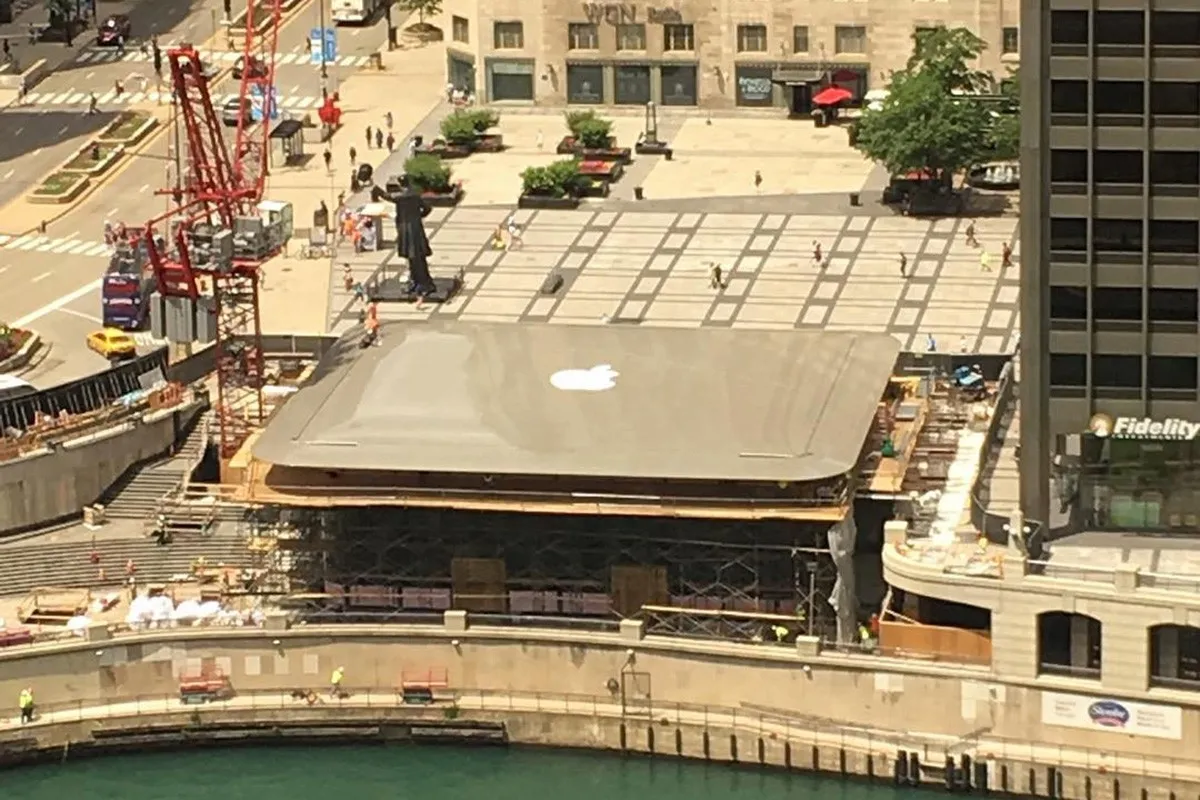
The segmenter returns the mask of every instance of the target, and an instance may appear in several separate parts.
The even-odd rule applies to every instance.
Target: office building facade
[[[443,7],[449,58],[449,81],[492,103],[532,103],[550,105],[642,105],[651,101],[664,106],[720,108],[777,108],[806,113],[813,91],[832,81],[859,95],[885,84],[888,72],[903,67],[911,52],[911,35],[921,27],[966,27],[981,36],[989,45],[980,66],[1002,79],[1019,58],[1019,0],[950,0],[898,3],[893,0],[738,0],[608,3],[548,0],[447,0]]]
[[[1047,520],[1053,503],[1073,502],[1077,528],[1194,532],[1200,525],[1200,438],[1198,388],[1200,334],[1200,8],[1194,0],[1026,0],[1022,21],[1022,368],[1022,504],[1028,519]]]

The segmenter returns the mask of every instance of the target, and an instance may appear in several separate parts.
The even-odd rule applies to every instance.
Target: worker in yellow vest
[[[33,714],[34,704],[33,691],[29,688],[25,688],[20,692],[19,699],[19,706],[22,725],[33,721]]]
[[[331,697],[336,698],[342,695],[341,685],[344,679],[345,670],[343,666],[338,666],[333,672],[330,679],[331,687]]]

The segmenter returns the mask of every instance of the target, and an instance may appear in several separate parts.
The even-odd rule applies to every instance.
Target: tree
[[[441,0],[400,0],[401,7],[411,13],[416,13],[418,16],[418,24],[421,28],[426,26],[426,18],[435,16],[441,13],[442,9],[442,4]]]
[[[994,112],[992,135],[992,142],[995,158],[1003,160],[1011,160],[1019,158],[1020,134],[1020,94],[1018,70],[1014,69],[1000,85],[1001,104]]]
[[[49,24],[51,28],[60,28],[63,32],[65,44],[69,47],[73,42],[74,26],[78,16],[78,8],[75,0],[45,0],[45,7],[49,16]]]
[[[965,28],[936,27],[917,31],[913,35],[913,52],[906,66],[906,72],[920,72],[932,74],[951,93],[982,93],[991,91],[994,81],[989,73],[974,68],[971,62],[976,62],[986,48],[986,42]]]

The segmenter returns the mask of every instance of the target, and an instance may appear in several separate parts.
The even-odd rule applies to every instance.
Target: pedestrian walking
[[[395,138],[393,134],[389,132],[387,136],[386,142],[386,146],[389,153],[393,152],[395,145]]]
[[[23,688],[19,695],[19,700],[20,720],[22,725],[33,722],[34,705],[32,688]]]
[[[368,125],[365,132],[366,145],[368,149],[371,149],[374,140],[372,128]]]
[[[354,289],[355,283],[351,267],[349,263],[344,263],[342,276],[343,280],[343,284],[345,291],[350,292]]]
[[[349,149],[349,163],[352,168],[356,166],[357,156],[357,151],[352,145]]]
[[[330,691],[331,697],[338,698],[342,692],[341,687],[344,679],[345,671],[344,667],[338,666],[333,672],[331,676],[330,683],[331,688]]]
[[[970,221],[965,231],[965,240],[967,245],[971,247],[978,247],[978,243],[976,237],[976,230],[974,221]]]
[[[116,42],[117,51],[119,58],[124,58],[126,51],[125,40],[123,35],[118,35]]]
[[[95,93],[91,92],[89,95],[89,105],[86,114],[90,116],[98,113],[98,99]]]
[[[323,153],[323,158],[324,162],[327,172],[332,172],[331,161],[332,163],[332,154],[330,150],[326,148]]]
[[[812,257],[814,264],[819,266],[823,261],[822,247],[818,240],[813,240],[812,245]]]
[[[990,254],[985,250],[983,250],[980,255],[980,266],[981,272],[989,273],[993,271],[990,262]]]
[[[901,252],[899,255],[899,265],[900,275],[903,279],[909,277],[908,272],[908,260],[905,253]]]
[[[536,135],[536,147],[540,152],[544,147],[544,136],[543,131],[539,129]]]
[[[959,352],[962,354],[966,354],[968,351],[968,341],[966,335],[961,335],[959,342]]]
[[[1002,250],[1001,254],[1002,260],[1002,268],[1008,268],[1012,266],[1012,257],[1013,249],[1010,243],[1006,241],[1002,243]]]
[[[384,144],[384,135],[381,129],[376,129],[374,133],[375,145],[377,149],[382,149]],[[389,151],[391,149],[389,146]]]
[[[762,171],[756,170],[754,174],[754,186],[757,193],[760,190],[763,180],[761,172]]]
[[[407,149],[409,158],[414,157],[418,151],[419,145],[417,137],[413,136],[408,140]]]
[[[926,338],[926,352],[933,353],[937,351],[937,346],[935,338],[932,334],[927,333]]]
[[[723,290],[725,286],[721,264],[713,263],[710,270],[710,288],[718,291]]]
[[[506,230],[508,238],[507,249],[519,249],[523,247],[523,235],[520,226],[515,219],[515,214],[509,216],[506,222]]]
[[[2,45],[2,50],[4,58],[6,62],[12,59],[10,45],[8,39],[4,38]]]
[[[121,80],[118,79],[114,81],[114,91],[115,95],[114,99],[119,99],[123,95],[124,91],[124,86]]]
[[[393,128],[393,115],[390,111],[385,114],[385,121],[386,127],[390,132]]]

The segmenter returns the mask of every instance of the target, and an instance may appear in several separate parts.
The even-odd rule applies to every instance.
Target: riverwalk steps
[[[349,690],[347,698],[335,700],[320,692],[264,691],[197,706],[185,706],[174,696],[41,710],[32,724],[20,725],[16,718],[0,719],[0,765],[23,763],[51,757],[66,758],[71,752],[182,747],[215,742],[349,740],[507,743],[594,749],[765,767],[892,782],[902,773],[907,785],[947,788],[946,759],[961,763],[964,753],[979,767],[968,771],[969,782],[955,790],[1078,800],[1116,800],[1194,796],[1200,785],[1200,769],[1193,765],[1046,746],[1022,746],[988,741],[984,735],[967,740],[936,740],[890,731],[818,731],[803,721],[746,710],[655,705],[612,696],[511,695],[493,692],[460,691],[426,705],[405,705],[395,690]],[[904,770],[897,771],[897,758],[903,758]]]

